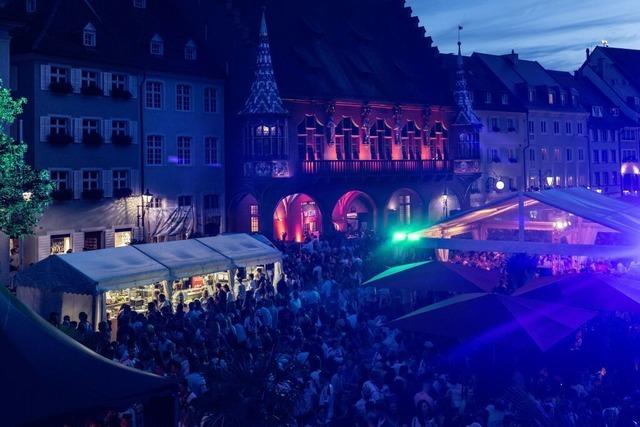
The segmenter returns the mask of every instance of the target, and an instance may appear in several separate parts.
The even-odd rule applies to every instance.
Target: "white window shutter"
[[[103,193],[104,197],[112,197],[113,195],[113,171],[111,170],[103,170],[102,172],[103,186],[102,184]]]
[[[105,119],[102,121],[103,127],[103,132],[104,142],[107,143],[111,143],[112,129],[111,130],[112,125],[112,121],[109,119]]]
[[[102,75],[103,79],[102,80],[102,87],[104,95],[105,96],[109,96],[111,95],[111,91],[112,73],[106,72],[105,71]]]
[[[50,79],[51,74],[50,71],[50,65],[46,64],[41,64],[40,74],[41,84],[41,90],[47,90],[49,89]]]
[[[83,251],[84,247],[84,232],[74,232],[72,235],[72,252],[74,253],[78,253]]]
[[[136,76],[132,75],[128,75],[128,89],[131,94],[132,98],[137,98],[138,96],[138,91],[137,80]]]
[[[129,124],[129,135],[131,136],[133,145],[138,143],[138,125],[137,121],[130,121]]]
[[[46,116],[42,116],[41,118],[40,116],[40,141],[45,143],[50,132],[50,117]]]
[[[82,141],[82,119],[80,118],[74,118],[73,121],[73,130],[74,142],[77,143],[81,143]]]
[[[81,91],[81,70],[76,68],[72,68],[71,71],[71,83],[73,87],[73,92],[76,93],[80,93]]]
[[[37,241],[37,261],[40,261],[48,257],[51,253],[51,240],[49,234],[44,236],[38,236]]]
[[[110,248],[115,246],[114,231],[113,229],[106,229],[104,233],[104,247],[106,248]]]
[[[141,189],[140,180],[140,174],[138,169],[131,169],[129,175],[130,187],[132,191],[132,194],[137,195],[141,194],[141,192],[140,187]]]
[[[81,198],[82,188],[82,171],[78,170],[74,171],[73,172],[73,181],[74,197],[75,199],[79,199]]]

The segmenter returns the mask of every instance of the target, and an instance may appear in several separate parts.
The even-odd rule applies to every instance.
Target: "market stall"
[[[233,279],[240,271],[242,279],[251,272],[272,274],[275,282],[281,275],[281,254],[265,237],[245,234],[230,234],[207,238],[139,245],[51,256],[18,274],[15,279],[19,298],[29,307],[46,318],[52,312],[77,318],[82,310],[88,314],[94,325],[105,318],[114,319],[122,305],[127,303],[134,311],[145,312],[149,302],[157,301],[159,293],[164,293],[173,302],[187,302],[204,296],[205,291],[219,282],[233,286]]]

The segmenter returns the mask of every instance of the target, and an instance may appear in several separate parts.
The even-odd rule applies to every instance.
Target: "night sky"
[[[569,71],[577,69],[583,61],[586,47],[592,48],[605,39],[613,47],[640,49],[640,0],[407,0],[429,35],[433,37],[435,45],[444,53],[455,51],[457,24],[464,26],[462,37],[464,54],[469,54],[474,51],[499,54],[507,53],[513,48],[522,58],[538,60],[545,67]]]

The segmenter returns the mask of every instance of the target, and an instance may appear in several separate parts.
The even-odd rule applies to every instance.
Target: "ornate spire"
[[[467,84],[465,74],[463,58],[461,53],[460,30],[462,30],[462,26],[458,26],[458,44],[456,82],[454,93],[455,102],[458,108],[458,115],[456,119],[456,124],[465,125],[473,125],[478,127],[482,127],[482,122],[473,109],[471,98]]]
[[[280,97],[274,73],[270,51],[270,46],[267,28],[265,11],[263,8],[258,45],[255,78],[252,84],[250,93],[241,114],[258,115],[281,115],[288,114]]]

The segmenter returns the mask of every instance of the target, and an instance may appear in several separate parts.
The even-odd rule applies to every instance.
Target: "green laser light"
[[[405,232],[395,232],[393,235],[392,240],[395,241],[405,241],[407,238],[407,233]]]

